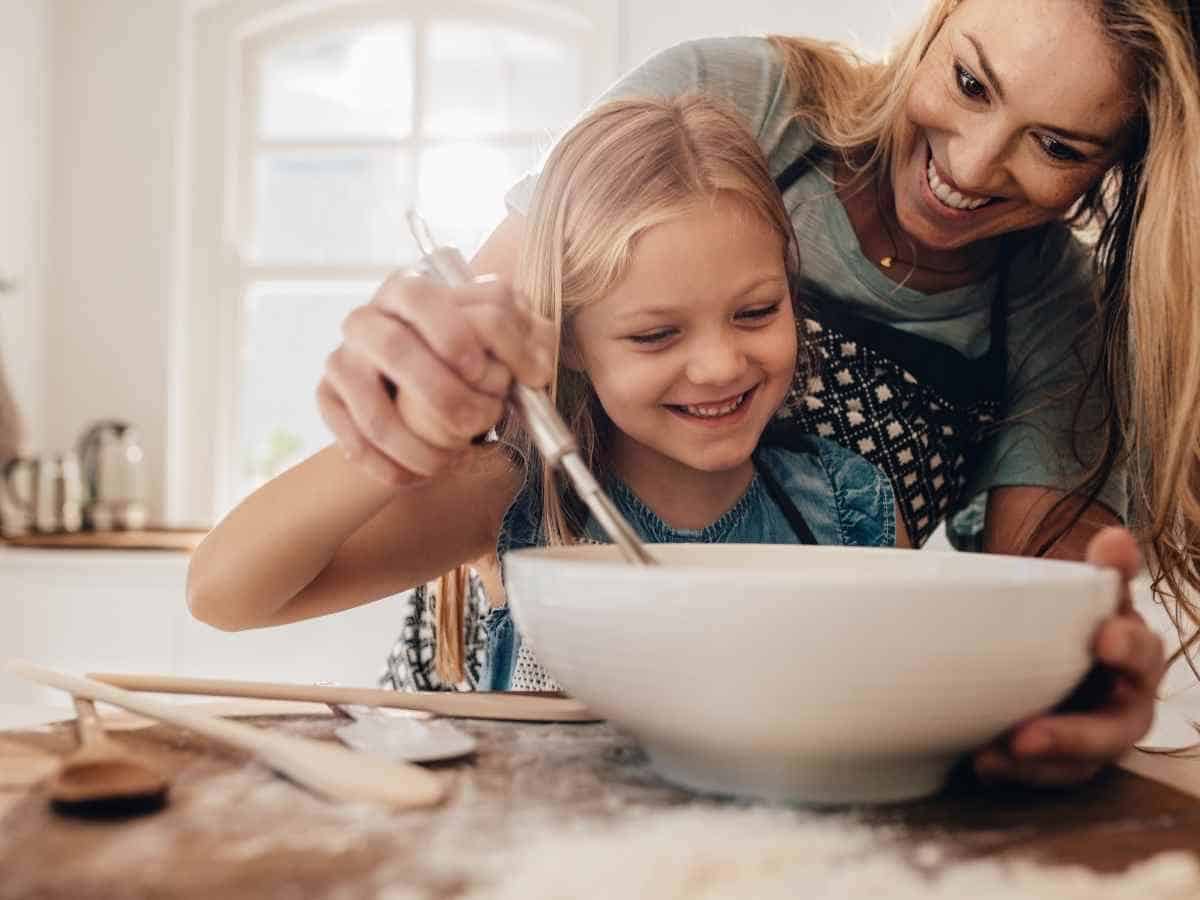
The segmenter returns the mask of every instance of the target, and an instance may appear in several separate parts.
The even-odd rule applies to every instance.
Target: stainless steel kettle
[[[87,526],[98,531],[145,528],[147,520],[144,453],[137,430],[127,422],[116,420],[103,420],[90,425],[79,438],[77,446],[87,498],[84,507],[84,518]]]

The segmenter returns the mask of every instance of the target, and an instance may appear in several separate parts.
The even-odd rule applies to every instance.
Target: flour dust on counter
[[[889,900],[1041,900],[1190,900],[1200,895],[1200,866],[1193,855],[1180,851],[1162,853],[1119,874],[1101,875],[1081,867],[1040,865],[1027,860],[977,860],[945,864],[942,849],[934,842],[903,850],[903,829],[862,825],[847,817],[823,817],[776,810],[684,808],[675,811],[626,817],[614,824],[589,824],[529,843],[516,856],[512,872],[494,887],[472,894],[472,900],[603,900],[618,897],[664,900],[791,900],[796,897],[885,897]]]

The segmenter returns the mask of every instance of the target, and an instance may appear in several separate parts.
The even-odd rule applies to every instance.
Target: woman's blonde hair
[[[1084,0],[1121,61],[1137,102],[1126,130],[1123,157],[1075,204],[1068,221],[1099,230],[1096,246],[1102,281],[1097,312],[1102,351],[1095,373],[1107,396],[1104,451],[1073,495],[1092,501],[1117,464],[1129,463],[1130,521],[1136,535],[1149,547],[1154,590],[1174,620],[1185,653],[1200,631],[1184,639],[1184,618],[1200,629],[1200,611],[1187,594],[1200,590],[1200,214],[1200,15],[1193,0]],[[959,0],[935,0],[917,30],[880,64],[866,63],[842,48],[816,40],[772,37],[785,60],[789,83],[797,94],[796,115],[811,127],[819,143],[840,152],[859,173],[887,172],[908,126],[903,108],[920,62]],[[1035,549],[1044,552],[1079,518],[1078,511],[1055,536]]]
[[[561,138],[545,162],[527,218],[527,227],[516,283],[534,311],[558,325],[560,340],[555,359],[556,379],[549,395],[579,443],[584,460],[593,471],[603,470],[608,423],[585,372],[563,365],[563,344],[571,340],[571,323],[580,310],[610,293],[628,271],[638,238],[647,231],[721,195],[740,199],[747,215],[758,216],[781,237],[786,271],[794,288],[799,263],[792,224],[756,140],[737,113],[713,98],[696,96],[615,100],[595,108]],[[514,450],[542,503],[542,529],[549,544],[574,542],[582,535],[582,518],[551,470],[544,466],[521,424],[512,417],[500,426],[501,440]],[[461,607],[467,583],[461,571],[445,576],[438,604],[438,673],[445,679],[462,679]]]

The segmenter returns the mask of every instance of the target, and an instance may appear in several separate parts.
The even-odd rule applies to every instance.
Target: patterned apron
[[[764,442],[788,445],[790,435],[810,433],[833,441],[861,455],[882,470],[893,484],[898,508],[914,546],[922,545],[943,519],[973,499],[962,495],[983,441],[1002,413],[1007,371],[1006,265],[1000,270],[991,307],[989,348],[982,358],[972,359],[943,344],[849,312],[844,305],[816,295],[804,297],[814,317],[799,321],[800,337],[816,350],[814,371],[799,374],[783,407],[764,435]],[[782,196],[813,164],[811,157],[801,157],[775,180]]]

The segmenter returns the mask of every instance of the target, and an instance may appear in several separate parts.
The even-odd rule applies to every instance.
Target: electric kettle
[[[117,420],[103,420],[90,425],[79,438],[77,446],[87,498],[84,507],[84,518],[87,526],[98,531],[144,528],[147,520],[144,452],[136,429],[129,423]]]

